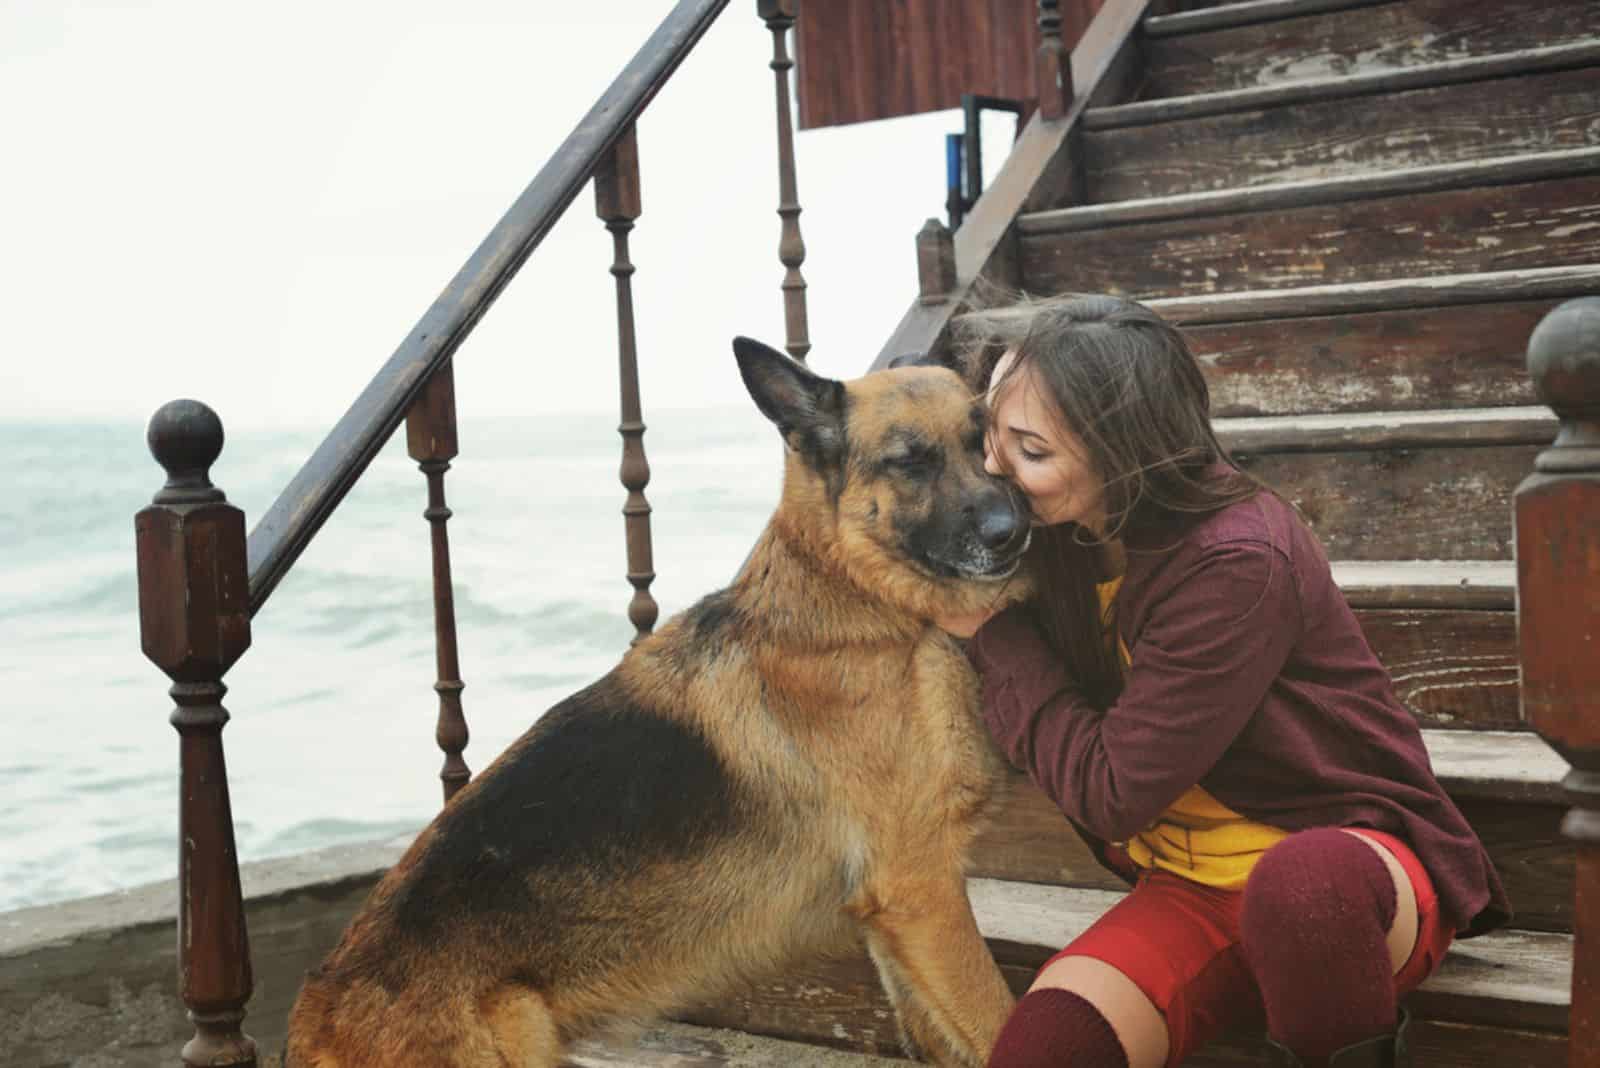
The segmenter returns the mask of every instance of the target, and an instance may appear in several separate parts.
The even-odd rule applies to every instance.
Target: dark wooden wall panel
[[[1037,5],[1033,0],[804,0],[797,22],[797,86],[801,129],[845,124],[958,107],[964,91],[1013,99],[1034,98],[1033,58],[1038,44]],[[1104,0],[1061,0],[1063,41],[1074,46]]]

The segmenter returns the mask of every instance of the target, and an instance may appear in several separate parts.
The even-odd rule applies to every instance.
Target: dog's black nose
[[[977,528],[978,537],[985,547],[992,550],[998,550],[1007,546],[1018,536],[1020,521],[1014,510],[1007,505],[996,505],[985,510],[978,519]]]

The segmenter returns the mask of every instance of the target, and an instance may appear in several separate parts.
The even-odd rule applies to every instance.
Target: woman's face
[[[999,386],[1016,355],[1008,351],[999,361],[990,380],[988,400],[991,410],[991,428],[985,440],[985,468],[993,475],[1006,475],[1028,496],[1035,518],[1048,526],[1074,520],[1098,535],[1104,531],[1104,482],[1093,469],[1081,440],[1064,426],[1051,401],[1039,387],[1030,370]]]

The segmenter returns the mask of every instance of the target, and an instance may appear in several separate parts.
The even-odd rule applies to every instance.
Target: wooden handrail
[[[406,415],[432,376],[445,364],[580,191],[613,143],[628,129],[721,12],[729,0],[680,0],[471,256],[251,531],[248,540],[249,610],[253,617]]]

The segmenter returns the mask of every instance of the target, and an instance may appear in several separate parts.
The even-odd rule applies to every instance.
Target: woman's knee
[[[1091,957],[1069,955],[1052,962],[1039,975],[1003,1031],[990,1062],[990,1068],[1028,1068],[1069,1065],[1125,1065],[1129,1068],[1158,1068],[1166,1062],[1168,1043],[1166,1024],[1159,1010],[1135,983],[1114,966]]]
[[[1246,945],[1272,943],[1287,949],[1303,939],[1312,943],[1333,942],[1374,929],[1383,940],[1391,960],[1391,971],[1397,971],[1409,955],[1417,933],[1416,895],[1401,865],[1379,845],[1356,834],[1334,828],[1317,828],[1295,833],[1268,850],[1257,863],[1245,887],[1240,920],[1240,934]]]

